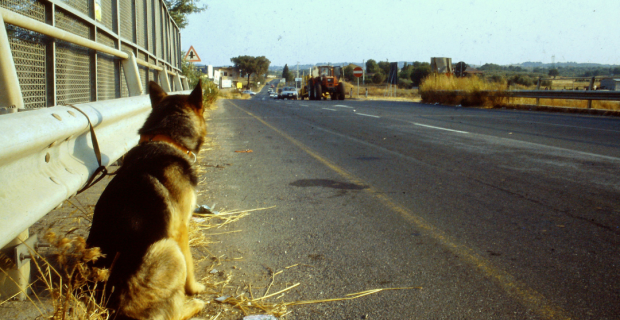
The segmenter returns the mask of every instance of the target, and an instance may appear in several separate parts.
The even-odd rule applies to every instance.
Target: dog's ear
[[[165,91],[155,82],[150,80],[149,85],[149,94],[153,109],[154,108],[159,105],[159,104],[167,95]]]
[[[196,86],[189,96],[188,99],[188,103],[195,109],[196,113],[197,111],[200,115],[203,111],[203,96],[201,80],[200,79],[198,83]]]

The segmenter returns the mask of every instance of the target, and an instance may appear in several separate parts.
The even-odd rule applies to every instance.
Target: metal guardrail
[[[99,166],[92,146],[88,122],[86,117],[73,108],[59,106],[24,112],[2,115],[0,121],[0,181],[0,249],[14,238],[78,191]],[[102,165],[107,166],[114,162],[139,142],[137,130],[143,124],[151,109],[150,98],[146,95],[74,105],[87,114],[95,129],[102,157]]]
[[[506,97],[536,98],[541,99],[560,99],[583,100],[597,100],[620,101],[620,92],[612,91],[600,91],[594,90],[590,91],[566,90],[521,90],[519,91],[483,91],[481,93],[489,96]]]
[[[580,100],[588,100],[587,109],[592,109],[592,101],[597,100],[616,101],[620,101],[620,92],[614,91],[609,91],[587,90],[582,91],[576,90],[529,90],[507,91],[480,91],[473,93],[468,91],[455,90],[451,91],[438,91],[446,95],[469,96],[473,94],[491,97],[526,98],[536,98],[536,106],[540,106],[540,99],[557,99]]]

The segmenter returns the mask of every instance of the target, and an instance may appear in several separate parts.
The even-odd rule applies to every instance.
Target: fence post
[[[590,81],[590,82],[589,86],[588,91],[592,91],[593,89],[595,78],[594,76],[593,76]],[[588,100],[587,107],[589,109],[593,108],[592,107],[592,100]]]
[[[129,92],[129,96],[137,96],[143,94],[142,82],[140,77],[139,70],[137,64],[136,59],[133,52],[128,55],[128,59],[122,59],[122,65],[124,70],[127,87]]]
[[[14,62],[4,21],[0,13],[0,94],[0,107],[9,108],[10,112],[15,112],[19,109],[24,109],[23,98]]]

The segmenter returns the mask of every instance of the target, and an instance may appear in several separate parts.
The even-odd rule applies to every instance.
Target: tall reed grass
[[[477,77],[466,77],[464,78],[450,77],[443,75],[431,75],[423,80],[419,88],[421,97],[423,102],[434,102],[444,104],[460,105],[467,106],[483,106],[490,107],[502,103],[505,98],[489,97],[481,92],[489,90],[498,91],[504,91],[506,88],[505,84],[488,82]]]

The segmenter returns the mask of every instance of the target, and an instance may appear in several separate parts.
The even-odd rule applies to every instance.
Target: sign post
[[[362,77],[363,73],[363,69],[361,67],[357,67],[353,69],[353,74],[357,79],[357,84],[358,90],[357,94],[359,97],[359,78]]]

